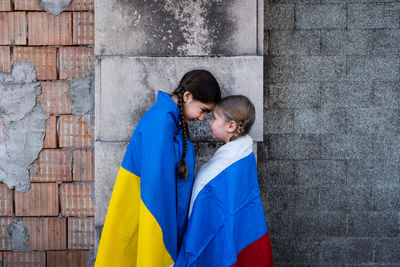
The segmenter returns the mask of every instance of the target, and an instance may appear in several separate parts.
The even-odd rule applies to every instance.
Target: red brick
[[[60,79],[71,79],[85,76],[87,71],[91,70],[94,65],[95,56],[94,58],[94,52],[92,48],[84,47],[60,47]]]
[[[86,147],[90,145],[93,140],[93,130],[94,126],[92,120],[90,130],[85,118],[83,116],[79,118],[75,115],[61,115],[59,121],[59,147]]]
[[[94,0],[72,0],[71,4],[70,5],[67,9],[69,11],[77,11],[81,10],[84,11],[91,10],[89,11],[94,11]]]
[[[0,68],[2,68],[2,71],[5,72],[9,72],[10,70],[11,61],[10,54],[10,47],[6,46],[1,46],[0,49]]]
[[[58,16],[54,16],[45,12],[28,12],[28,21],[29,25],[28,29],[28,39],[29,45],[72,45],[72,14],[68,12],[59,14]]]
[[[13,197],[12,190],[9,189],[6,184],[0,183],[0,216],[12,216],[13,214]]]
[[[93,249],[94,245],[95,232],[94,225],[94,217],[88,218],[68,218],[68,249]]]
[[[43,109],[46,113],[51,114],[71,114],[71,110],[72,102],[67,93],[69,89],[69,85],[68,82],[62,82],[59,81],[55,82],[42,82],[41,85],[42,89],[42,93],[37,98],[37,102]]]
[[[14,10],[34,10],[41,11],[44,9],[38,4],[39,0],[14,0]]]
[[[11,6],[12,8],[11,1],[11,0],[0,0],[0,11],[11,11]]]
[[[4,252],[3,261],[4,266],[11,267],[46,267],[46,256],[45,252]]]
[[[46,130],[45,137],[43,143],[43,147],[46,148],[57,148],[57,117],[55,116],[50,116],[46,121]]]
[[[73,153],[73,181],[94,181],[94,150],[75,150]]]
[[[71,181],[72,179],[71,167],[72,167],[71,157],[71,153],[69,151],[61,149],[43,149],[40,153],[38,159],[34,163],[30,171],[30,178],[31,182],[52,182]]]
[[[26,23],[25,12],[0,12],[0,45],[26,45]]]
[[[52,218],[37,218],[29,217],[22,220],[29,232],[30,246],[30,250],[62,250],[66,249],[67,245],[67,239],[66,218],[60,218],[56,217]]]
[[[8,228],[9,224],[13,221],[15,221],[15,219],[10,217],[0,217],[0,250],[11,250],[11,240],[10,236],[8,232]]]
[[[95,207],[95,203],[91,197],[92,189],[92,185],[90,184],[66,183],[62,183],[61,186],[61,212],[62,216],[94,216]]]
[[[59,216],[58,201],[58,183],[32,183],[30,190],[24,193],[19,192],[15,191],[15,210],[16,216]]]
[[[47,254],[47,267],[79,267],[88,266],[89,256],[89,251],[69,251],[68,253],[64,251],[48,251]]]
[[[57,48],[49,47],[14,47],[14,62],[31,62],[35,67],[37,71],[37,76],[38,80],[53,80],[57,79]]]
[[[74,12],[73,15],[73,44],[77,44],[88,45],[94,44],[94,13],[88,12]]]

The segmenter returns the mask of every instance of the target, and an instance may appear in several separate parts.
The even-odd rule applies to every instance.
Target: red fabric
[[[254,242],[250,244],[241,251],[239,253],[237,256],[237,262],[231,267],[242,267],[246,266],[253,267],[274,267],[273,263],[272,248],[268,231],[266,234]]]

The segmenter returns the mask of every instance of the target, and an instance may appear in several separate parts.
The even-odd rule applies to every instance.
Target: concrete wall
[[[178,85],[180,78],[189,70],[201,68],[210,70],[220,83],[223,95],[240,94],[247,95],[255,104],[257,111],[256,125],[251,133],[255,141],[262,141],[263,101],[263,11],[263,2],[255,0],[214,1],[210,0],[193,1],[185,0],[173,1],[169,0],[149,1],[97,0],[96,5],[96,42],[95,53],[97,57],[96,71],[95,140],[96,212],[95,219],[97,243],[100,237],[114,183],[128,142],[136,125],[145,112],[154,102],[158,90],[172,92]],[[193,123],[190,127],[191,135],[197,149],[197,166],[208,159],[218,147],[209,134],[207,119],[203,122]]]
[[[398,266],[400,262],[400,108],[400,1],[338,1],[333,0],[307,1],[272,1],[265,1],[264,92],[264,143],[259,145],[258,150],[260,184],[277,266]]]

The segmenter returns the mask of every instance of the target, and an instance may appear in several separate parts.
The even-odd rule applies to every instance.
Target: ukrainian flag
[[[159,91],[157,101],[143,117],[136,128],[129,144],[118,174],[114,187],[100,241],[95,264],[96,267],[155,266],[159,267],[172,265],[176,259],[183,234],[186,228],[194,170],[194,148],[189,140],[186,161],[188,167],[188,176],[187,181],[176,177],[176,166],[181,158],[183,145],[182,136],[182,131],[179,124],[179,110],[168,94]]]

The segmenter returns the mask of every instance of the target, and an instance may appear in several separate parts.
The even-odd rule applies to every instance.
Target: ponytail
[[[185,158],[187,150],[188,128],[188,124],[184,122],[183,103],[183,96],[185,92],[184,88],[180,85],[177,90],[178,106],[178,107],[180,111],[180,121],[182,129],[183,135],[183,150],[182,157],[178,165],[178,176],[186,180],[187,178],[187,166],[185,160]]]

